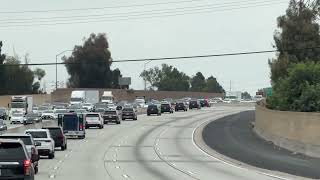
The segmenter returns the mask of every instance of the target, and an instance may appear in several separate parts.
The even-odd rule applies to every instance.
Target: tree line
[[[278,17],[277,21],[278,29],[274,35],[275,46],[279,52],[276,58],[269,60],[269,64],[271,69],[271,76],[273,92],[271,97],[266,100],[269,108],[280,110],[284,110],[310,112],[320,111],[320,44],[320,36],[318,20],[320,7],[319,1],[291,0],[285,15]]]
[[[170,65],[166,64],[162,64],[161,68],[157,67],[152,68],[148,70],[144,70],[140,75],[144,81],[149,82],[147,83],[151,85],[147,88],[151,90],[170,91],[186,91],[201,92],[205,92],[224,93],[225,91],[223,88],[213,76],[206,78],[204,76],[201,72],[197,72],[193,77],[190,77],[183,72],[181,72],[176,68]]]

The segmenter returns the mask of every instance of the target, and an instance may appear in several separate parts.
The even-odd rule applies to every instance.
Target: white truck
[[[104,91],[104,92],[101,98],[101,102],[109,103],[113,103],[114,99],[114,97],[112,91]]]
[[[85,101],[85,96],[86,98],[85,94],[85,91],[72,91],[71,93],[70,104],[73,105],[83,104]]]
[[[25,114],[24,115],[32,112],[33,104],[33,97],[31,96],[12,96],[11,99],[10,106],[9,117],[10,120],[12,113],[16,112],[21,113]]]
[[[99,102],[99,91],[97,90],[87,90],[89,91],[85,91],[85,102],[88,103],[95,104]]]

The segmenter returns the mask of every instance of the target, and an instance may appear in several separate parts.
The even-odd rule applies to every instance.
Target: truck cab
[[[70,100],[70,104],[73,105],[80,105],[85,102],[85,91],[72,91]]]
[[[101,102],[107,103],[110,104],[108,103],[113,103],[114,101],[114,97],[112,93],[112,91],[104,91],[103,95],[101,97]]]
[[[67,113],[63,114],[59,114],[58,117],[58,126],[61,126],[66,137],[77,137],[81,139],[84,139],[86,134],[85,127],[85,121],[84,116],[83,114],[71,113]]]

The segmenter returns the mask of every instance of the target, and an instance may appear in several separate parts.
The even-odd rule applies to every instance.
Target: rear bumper
[[[14,175],[16,176],[5,177],[1,177],[0,175],[0,180],[18,180],[16,179],[21,180],[34,180],[34,177],[21,175]]]
[[[122,115],[122,119],[132,119],[136,117],[137,116],[130,114],[132,115]]]
[[[38,149],[38,153],[40,156],[49,155],[51,152],[51,150],[49,149]]]

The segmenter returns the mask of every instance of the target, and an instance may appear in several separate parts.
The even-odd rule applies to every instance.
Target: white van
[[[104,123],[103,118],[102,118],[100,113],[87,113],[85,116],[85,128],[88,129],[90,127],[99,127],[100,129],[104,128]]]

